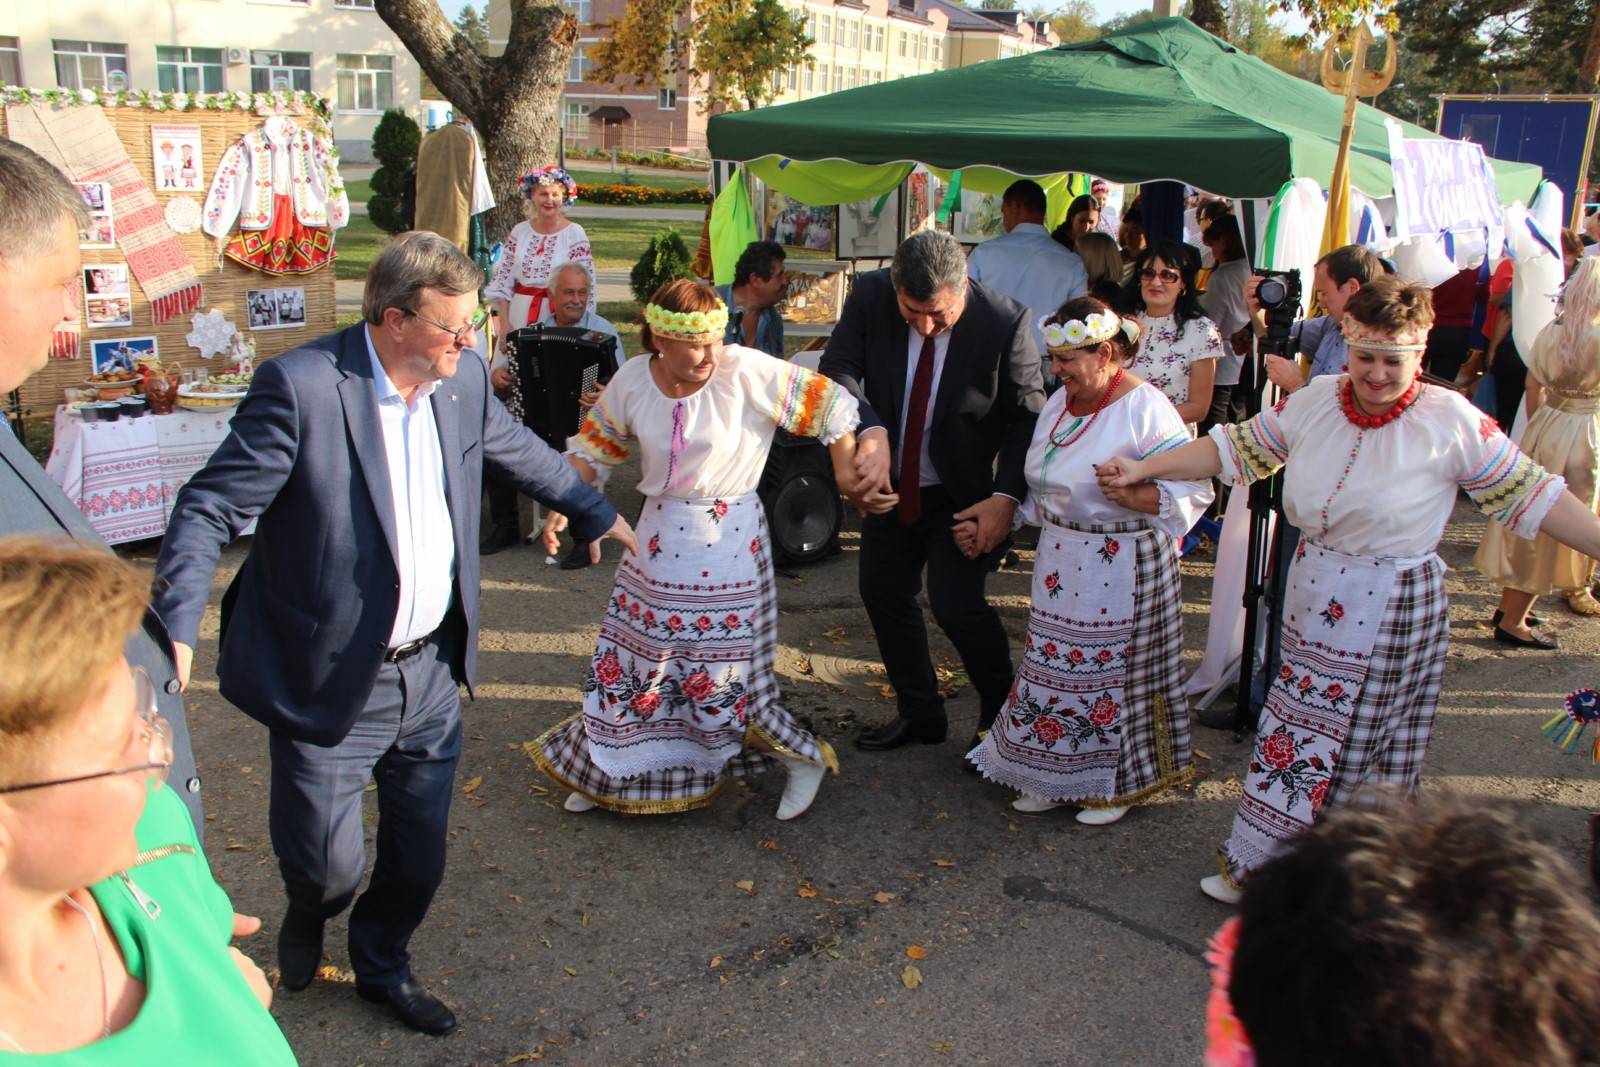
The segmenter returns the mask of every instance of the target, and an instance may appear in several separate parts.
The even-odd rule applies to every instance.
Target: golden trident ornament
[[[1321,80],[1329,91],[1343,96],[1345,102],[1339,145],[1328,189],[1328,205],[1321,250],[1324,254],[1347,243],[1349,238],[1349,156],[1357,111],[1357,101],[1360,96],[1374,97],[1390,86],[1396,71],[1396,42],[1391,34],[1382,71],[1369,71],[1366,66],[1367,52],[1375,41],[1365,21],[1331,38],[1324,50],[1321,65]],[[1351,50],[1351,62],[1341,70],[1336,58],[1337,47],[1341,41],[1347,41]]]

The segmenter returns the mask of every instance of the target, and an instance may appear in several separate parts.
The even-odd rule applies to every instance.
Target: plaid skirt
[[[1094,807],[1125,806],[1191,777],[1190,723],[1183,676],[1180,572],[1175,540],[1138,520],[1094,525],[1047,521],[1041,528],[1025,651],[1005,706],[983,740],[967,757],[985,777],[1030,796]]]
[[[688,810],[709,802],[728,778],[764,770],[775,753],[838,769],[831,748],[814,737],[781,706],[773,667],[777,609],[767,522],[754,493],[728,500],[647,499],[636,533],[645,550],[622,560],[584,687],[584,709],[524,747],[545,774],[604,808],[631,813],[663,813]]]
[[[1415,797],[1440,692],[1448,641],[1448,618],[1443,563],[1436,556],[1398,561],[1346,555],[1303,541],[1290,572],[1282,628],[1282,664],[1270,687],[1230,837],[1220,851],[1223,873],[1235,887],[1290,839],[1311,826],[1327,808],[1361,804],[1379,806]]]

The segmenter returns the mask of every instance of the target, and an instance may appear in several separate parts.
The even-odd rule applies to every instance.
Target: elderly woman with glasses
[[[1137,459],[1187,444],[1190,435],[1165,395],[1126,369],[1139,344],[1138,326],[1092,296],[1070,300],[1040,324],[1052,369],[1062,383],[1040,413],[1025,465],[1028,489],[1018,520],[1041,527],[1024,655],[1004,706],[986,736],[967,758],[988,778],[1019,791],[1015,809],[1032,813],[1067,804],[1079,805],[1078,822],[1104,826],[1120,819],[1132,805],[1192,775],[1188,708],[1183,677],[1180,581],[1176,542],[1201,514],[1213,495],[1209,483],[1169,480],[1125,489],[1101,487],[1093,465],[1111,455]],[[971,523],[955,527],[956,544],[968,552],[976,530]]]
[[[157,713],[150,679],[123,658],[124,643],[143,618],[150,578],[108,553],[64,540],[0,538],[0,765],[0,996],[0,1060],[79,1065],[225,1061],[231,1065],[292,1065],[296,1060],[267,1009],[271,995],[261,970],[228,944],[232,935],[253,932],[259,921],[236,915],[210,873],[184,805],[162,782],[173,757],[167,723]]]
[[[1192,436],[1210,410],[1218,362],[1225,355],[1220,331],[1200,306],[1196,284],[1196,264],[1187,247],[1172,241],[1159,241],[1139,255],[1124,295],[1125,306],[1135,314],[1141,328],[1141,346],[1129,369],[1160,390],[1174,404]]]

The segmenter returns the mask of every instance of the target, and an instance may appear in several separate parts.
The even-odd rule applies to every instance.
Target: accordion
[[[577,432],[584,414],[579,402],[581,395],[610,380],[620,360],[614,335],[573,327],[533,323],[507,335],[521,396],[523,422],[555,450],[565,450],[567,438]]]

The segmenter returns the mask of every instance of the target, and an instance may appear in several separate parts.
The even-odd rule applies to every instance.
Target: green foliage
[[[472,4],[468,3],[462,8],[454,24],[455,29],[480,53],[487,54],[489,42],[489,24],[487,2],[484,11],[481,16]]]
[[[677,279],[692,277],[690,251],[676,231],[668,230],[653,236],[630,272],[630,288],[636,299],[642,306],[661,285]]]
[[[371,178],[372,194],[367,203],[368,216],[375,225],[392,235],[408,228],[400,215],[400,199],[406,172],[415,164],[421,133],[417,123],[400,109],[390,109],[384,113],[373,133],[372,142],[374,156],[380,165]]]
[[[1097,15],[1095,5],[1089,0],[1070,0],[1050,17],[1051,26],[1064,44],[1096,39],[1102,32],[1096,22]]]

